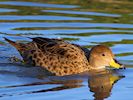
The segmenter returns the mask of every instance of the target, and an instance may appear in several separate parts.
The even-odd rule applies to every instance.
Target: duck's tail
[[[22,44],[15,42],[4,37],[5,40],[13,46],[18,50],[20,51],[22,48]]]

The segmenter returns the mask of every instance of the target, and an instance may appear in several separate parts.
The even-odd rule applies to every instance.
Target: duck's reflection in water
[[[37,82],[29,84],[18,85],[10,86],[6,86],[0,87],[1,88],[5,88],[6,90],[6,88],[10,89],[15,88],[15,89],[19,88],[30,87],[31,85],[31,91],[25,92],[19,91],[17,94],[16,92],[11,94],[5,94],[7,93],[3,94],[5,93],[0,94],[0,97],[12,96],[19,95],[29,94],[38,93],[52,92],[57,91],[63,90],[67,89],[78,88],[82,86],[83,86],[82,83],[84,81],[80,80],[76,79],[77,80],[72,79],[74,80],[64,80],[63,82],[64,76],[63,78],[61,77],[56,79],[56,76],[55,79],[51,81],[47,82]],[[55,87],[51,86],[53,88],[49,88],[45,89],[43,88],[39,90],[37,89],[33,91],[32,90],[32,86],[38,86],[41,85],[39,86],[44,85],[55,85],[53,86]]]
[[[108,98],[110,96],[111,92],[112,89],[116,82],[122,78],[124,78],[124,76],[120,75],[119,74],[110,72],[109,74],[108,72],[104,74],[100,74],[91,76],[91,77],[88,81],[88,87],[91,89],[89,90],[95,94],[93,95],[95,99],[93,100],[104,100],[104,98]]]
[[[111,93],[112,88],[117,81],[124,77],[125,76],[120,75],[116,73],[108,72],[106,72],[102,73],[104,72],[92,75],[85,74],[79,75],[69,76],[59,77],[55,77],[57,76],[50,77],[50,81],[46,82],[39,82],[28,84],[12,86],[7,86],[2,88],[15,88],[20,87],[18,88],[22,87],[21,88],[30,86],[49,85],[51,84],[56,85],[54,87],[37,90],[25,92],[20,91],[19,93],[7,94],[1,94],[0,97],[9,96],[19,95],[28,94],[39,93],[52,92],[52,91],[54,92],[64,90],[66,89],[79,88],[86,85],[83,85],[83,81],[89,80],[88,81],[88,86],[90,91],[95,93],[94,94],[93,97],[94,95],[95,100],[104,100],[102,99],[109,97],[110,95],[110,91]]]

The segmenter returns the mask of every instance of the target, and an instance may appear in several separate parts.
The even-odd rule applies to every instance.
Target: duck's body
[[[80,46],[73,44],[71,44],[60,39],[51,39],[38,37],[36,38],[32,38],[33,41],[26,44],[18,43],[12,41],[6,38],[4,39],[7,41],[12,45],[17,48],[17,49],[20,53],[23,58],[24,62],[28,64],[36,66],[40,66],[47,70],[53,74],[60,76],[74,74],[80,73],[85,71],[89,71],[90,70],[94,68],[92,67],[96,67],[97,69],[97,65],[93,62],[93,58],[95,57],[89,57],[89,53],[90,53],[88,49],[80,47]],[[108,49],[104,51],[108,51],[110,54],[109,56],[111,61],[111,57],[113,57],[112,53],[109,48],[105,48]],[[102,49],[106,46],[101,46],[101,51]],[[91,60],[89,63],[89,59]],[[94,49],[93,51],[95,51]],[[97,53],[97,50],[96,51]]]
[[[91,67],[88,62],[86,55],[85,57],[85,52],[79,46],[72,44],[69,43],[59,39],[52,39],[44,38],[36,37],[38,38],[33,38],[33,41],[29,43],[25,44],[16,43],[11,41],[7,39],[6,40],[17,48],[23,58],[24,62],[31,65],[40,66],[44,68],[52,73],[57,75],[60,76],[72,74],[81,73],[81,72],[89,70]]]

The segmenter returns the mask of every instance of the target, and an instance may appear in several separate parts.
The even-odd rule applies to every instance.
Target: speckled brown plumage
[[[17,48],[24,60],[27,64],[31,64],[36,66],[40,66],[44,68],[54,74],[60,76],[74,74],[80,73],[84,71],[86,71],[90,69],[90,67],[84,52],[81,48],[76,45],[68,43],[69,42],[64,42],[63,40],[57,39],[51,39],[38,37],[36,38],[32,38],[33,41],[29,43],[25,44],[20,44],[19,42],[17,45],[14,41],[15,44],[12,43],[12,45],[13,45]],[[5,39],[10,43],[13,42],[7,39]]]
[[[99,45],[93,47],[90,52],[87,48],[83,48],[78,45],[69,43],[64,41],[61,39],[51,39],[45,38],[38,37],[34,38],[31,38],[32,40],[33,41],[25,44],[15,42],[10,40],[6,38],[4,39],[7,41],[17,49],[20,53],[23,58],[24,62],[27,64],[33,65],[35,66],[39,66],[50,72],[55,75],[60,76],[74,74],[80,73],[86,71],[88,71],[92,69],[96,69],[100,70],[101,69],[105,69],[105,66],[110,66],[110,64],[114,64],[113,67],[117,66],[118,69],[121,66],[116,62],[114,60],[114,56],[112,52],[107,46]]]

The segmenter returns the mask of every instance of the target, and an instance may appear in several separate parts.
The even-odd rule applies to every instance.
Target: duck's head
[[[120,69],[125,68],[122,64],[118,63],[118,62],[115,58],[113,53],[112,53],[111,49],[106,46],[102,45],[99,45],[95,46],[91,49],[89,57],[89,61],[90,65],[94,68],[92,69],[105,69],[106,67],[107,66],[112,67],[116,69]]]

